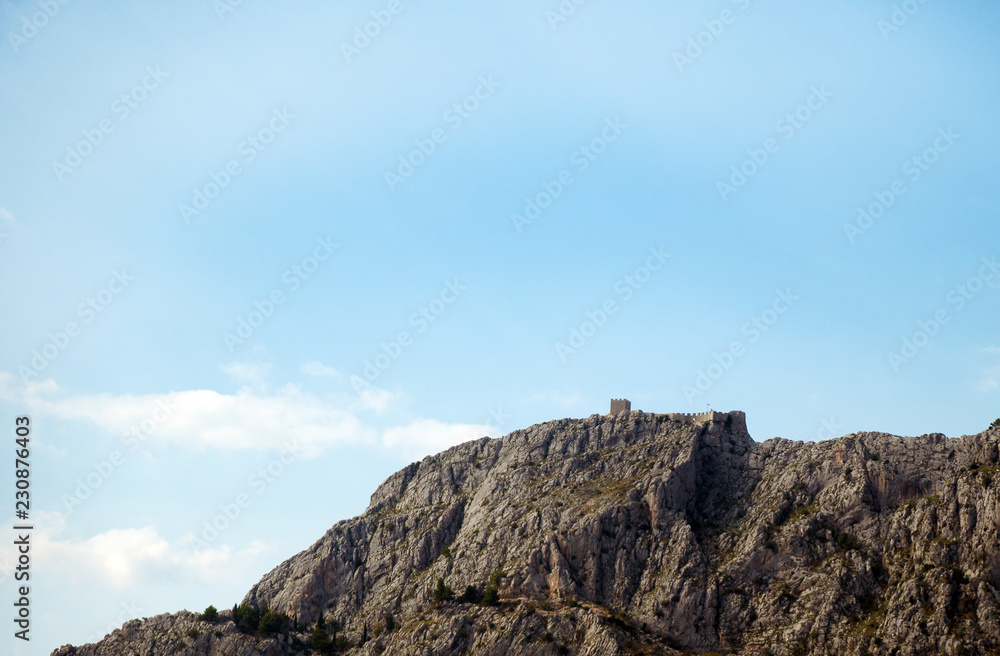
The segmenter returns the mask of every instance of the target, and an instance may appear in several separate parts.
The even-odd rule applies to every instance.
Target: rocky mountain
[[[759,444],[749,437],[742,412],[684,416],[633,412],[551,421],[495,439],[472,441],[403,468],[378,487],[365,514],[336,524],[311,547],[276,567],[247,593],[240,614],[267,610],[273,625],[258,635],[242,634],[226,610],[211,624],[188,612],[130,621],[98,644],[57,649],[54,656],[258,656],[342,650],[352,655],[582,655],[709,653],[797,655],[1000,655],[1000,518],[999,425],[977,435],[951,439],[939,434],[909,437],[863,432],[823,442],[797,442],[776,438]]]

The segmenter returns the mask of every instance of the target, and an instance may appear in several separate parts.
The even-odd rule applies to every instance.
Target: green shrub
[[[627,613],[623,610],[619,609],[612,614],[604,616],[605,621],[623,630],[629,630],[632,628],[631,624],[631,620]]]
[[[233,619],[237,629],[242,633],[247,634],[255,634],[259,625],[261,615],[257,608],[244,603],[234,608]]]
[[[459,602],[464,603],[479,603],[482,598],[478,588],[472,585],[469,585],[458,599]]]
[[[258,624],[257,633],[261,635],[269,635],[285,631],[289,628],[291,621],[289,617],[284,613],[276,613],[266,610],[261,617]]]
[[[291,626],[291,619],[284,613],[272,613],[266,605],[261,610],[244,603],[234,608],[233,621],[240,632],[250,635],[269,635],[285,631]]]
[[[854,550],[862,550],[862,544],[851,534],[846,532],[837,534],[836,542],[839,547],[847,551]]]
[[[333,653],[335,646],[334,641],[330,639],[323,626],[322,618],[319,618],[311,636],[311,645],[312,649],[322,654],[329,654]]]
[[[209,605],[205,610],[199,617],[198,619],[206,622],[213,623],[217,621],[218,617],[218,613],[217,609],[213,605]]]
[[[496,585],[491,584],[488,585],[483,594],[482,600],[482,604],[488,606],[495,606],[499,604],[498,589]]]
[[[1000,426],[1000,418],[997,419],[993,421],[991,425],[991,428]]]
[[[193,639],[196,639],[200,634],[200,633],[197,629],[193,628],[190,628],[186,633],[187,636]]]
[[[450,587],[446,585],[443,578],[439,578],[436,587],[433,592],[433,599],[437,602],[449,602],[454,600],[455,596],[454,592]]]
[[[491,573],[488,582],[489,585],[493,585],[498,587],[500,580],[506,576],[506,573],[502,569],[498,568]]]

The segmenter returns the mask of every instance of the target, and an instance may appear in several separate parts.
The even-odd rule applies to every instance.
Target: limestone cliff
[[[1000,654],[1000,475],[997,471],[1000,428],[952,440],[936,434],[913,438],[863,432],[824,442],[752,441],[741,412],[719,413],[697,419],[635,412],[543,423],[498,439],[469,442],[404,468],[379,486],[363,516],[337,523],[314,545],[275,568],[250,590],[243,602],[292,617],[293,627],[262,637],[239,634],[226,611],[213,626],[186,612],[130,622],[96,645],[58,649],[57,656],[272,655],[310,652],[312,629],[320,618],[351,655],[637,654],[716,653],[799,655]],[[460,595],[470,585],[477,600],[493,577],[500,604],[433,600],[439,578]]]

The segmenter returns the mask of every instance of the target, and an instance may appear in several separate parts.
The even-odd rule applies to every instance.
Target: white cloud
[[[329,367],[318,361],[314,361],[302,365],[300,369],[303,374],[320,377],[331,376],[338,378],[338,379],[343,377],[336,369]]]
[[[975,384],[975,388],[980,391],[987,393],[992,392],[1000,388],[1000,365],[990,367],[983,375],[983,378]],[[993,345],[980,349],[982,353],[994,355],[1000,355],[1000,347]]]
[[[33,553],[39,567],[50,573],[76,583],[102,584],[106,582],[118,589],[170,581],[203,585],[208,582],[231,582],[239,579],[240,574],[261,566],[268,555],[268,549],[262,541],[255,540],[245,548],[237,551],[228,546],[211,547],[195,551],[182,541],[171,543],[152,526],[109,530],[85,539],[62,538],[66,528],[65,517],[59,513],[38,513],[34,516],[36,528],[32,535]],[[14,558],[5,544],[0,562]]]
[[[409,458],[415,458],[433,454],[459,444],[487,436],[496,436],[496,428],[485,425],[463,424],[448,424],[432,419],[418,419],[405,426],[390,428],[383,433],[382,441],[384,446],[404,454]]]
[[[79,396],[51,402],[35,398],[28,401],[30,405],[68,419],[87,419],[110,432],[125,434],[153,418],[159,406],[169,413],[163,421],[156,424],[155,439],[190,446],[209,446],[227,449],[280,449],[286,441],[297,440],[307,456],[314,456],[326,446],[371,442],[376,434],[361,424],[349,409],[302,392],[293,385],[288,385],[272,394],[263,394],[244,388],[234,394],[221,394],[213,390],[193,390],[162,395],[132,396]]]
[[[0,207],[0,220],[8,224],[13,224],[16,220],[12,212],[4,208]]]
[[[88,421],[113,434],[122,435],[139,430],[149,443],[171,443],[194,448],[214,447],[232,450],[245,449],[282,449],[286,442],[296,441],[307,457],[315,456],[325,448],[338,445],[375,442],[378,432],[362,424],[351,407],[364,401],[325,399],[304,393],[292,384],[268,394],[245,388],[234,394],[225,394],[210,390],[194,390],[155,395],[59,395],[57,386],[50,380],[43,385],[29,385],[19,400],[33,411],[48,413],[63,419]],[[10,386],[0,379],[0,397],[12,401]]]
[[[264,389],[267,375],[270,371],[271,365],[251,362],[234,362],[222,368],[238,384],[249,384],[260,390]]]
[[[1000,388],[1000,366],[992,368],[985,373],[983,379],[976,384],[976,389],[987,393],[992,392]]]
[[[388,391],[378,388],[372,387],[367,387],[362,389],[359,395],[360,406],[366,410],[371,410],[377,413],[382,413],[395,401],[397,397]]]
[[[23,388],[10,373],[0,371],[0,399],[25,406],[32,412],[43,413],[70,421],[87,421],[114,435],[137,435],[145,445],[173,444],[192,449],[216,448],[227,450],[280,450],[293,443],[306,458],[315,457],[328,448],[351,444],[378,444],[411,457],[422,457],[461,443],[488,435],[495,436],[498,429],[487,425],[447,423],[432,419],[416,418],[401,426],[377,427],[362,418],[368,413],[380,414],[398,404],[399,397],[383,389],[367,385],[358,394],[322,397],[309,394],[290,384],[270,393],[245,387],[231,395],[211,390],[196,390],[144,395],[66,395],[53,380],[30,382]],[[250,367],[230,365],[226,370],[245,378],[264,374]]]

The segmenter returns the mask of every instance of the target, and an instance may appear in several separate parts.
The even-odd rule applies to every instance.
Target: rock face
[[[362,655],[640,654],[715,653],[798,655],[1000,654],[1000,473],[997,466],[1000,428],[952,440],[936,434],[913,438],[862,432],[826,442],[752,441],[740,411],[699,418],[634,412],[544,423],[503,437],[466,443],[402,469],[377,488],[364,515],[335,524],[316,544],[275,568],[247,593],[245,604],[287,614],[298,627],[266,638],[239,634],[225,612],[214,626],[185,613],[130,622],[97,645],[60,648],[56,656],[269,655],[309,652],[311,631],[320,619],[350,643],[346,653]],[[498,590],[500,605],[433,600],[439,578],[458,593],[473,585],[481,595],[492,576]]]

